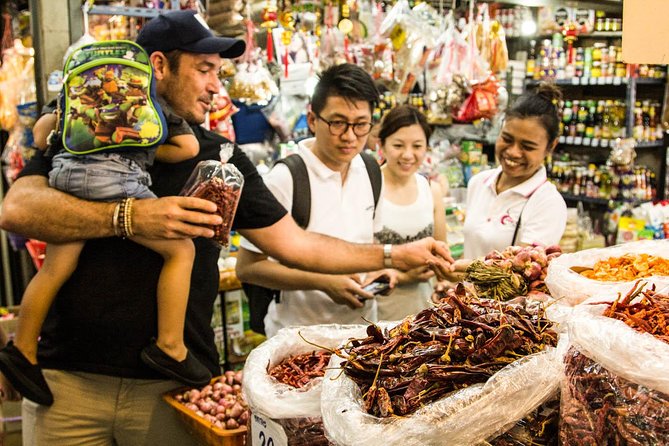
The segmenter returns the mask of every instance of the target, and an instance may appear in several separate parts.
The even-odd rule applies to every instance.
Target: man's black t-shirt
[[[38,359],[44,368],[80,371],[135,378],[155,378],[160,377],[141,362],[140,352],[157,333],[157,313],[156,290],[158,277],[162,266],[161,255],[130,241],[117,238],[87,240],[79,260],[78,267],[73,275],[60,291],[44,324],[40,342]],[[215,375],[220,373],[218,356],[210,323],[218,287],[218,246],[211,240],[200,238],[194,240],[196,256],[193,268],[186,321],[185,340],[187,346]],[[241,150],[236,147],[229,163],[234,164],[244,175],[245,181],[232,229],[251,229],[271,226],[287,213],[265,186],[255,167]],[[150,170],[153,183],[152,190],[159,196],[178,195],[199,160],[218,159],[221,144],[230,142],[224,138],[197,126],[192,129],[200,143],[200,152],[196,158],[177,164],[155,163]],[[50,168],[49,160],[38,154],[26,167],[20,175],[47,175]]]

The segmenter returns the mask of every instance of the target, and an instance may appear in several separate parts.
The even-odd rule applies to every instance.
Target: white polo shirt
[[[310,219],[307,230],[339,238],[353,243],[373,243],[374,233],[382,228],[381,209],[380,205],[374,217],[374,203],[372,187],[364,162],[359,155],[352,160],[344,185],[340,173],[332,170],[322,163],[311,150],[315,139],[311,138],[299,142],[299,154],[305,162],[309,175],[311,194],[311,206]],[[267,336],[271,337],[281,328],[293,325],[310,325],[326,323],[364,323],[362,317],[371,321],[377,321],[376,300],[367,300],[363,308],[354,310],[344,305],[335,304],[324,292],[313,290],[301,290],[299,291],[282,291],[279,305],[273,301],[264,320]],[[280,203],[288,210],[292,210],[293,186],[292,177],[287,166],[283,164],[277,164],[263,179]],[[242,247],[257,252],[261,252],[248,241],[243,239]],[[327,256],[328,252],[323,252],[323,256]]]
[[[496,191],[496,183],[502,167],[481,172],[472,177],[467,187],[466,217],[463,229],[464,235],[464,258],[471,259],[483,256],[493,250],[502,250],[511,244],[518,219],[522,212],[521,222],[515,244],[529,244],[538,243],[546,246],[558,243],[565,229],[567,214],[565,201],[552,183],[548,182],[545,169],[543,165],[532,177],[523,183],[499,194]]]

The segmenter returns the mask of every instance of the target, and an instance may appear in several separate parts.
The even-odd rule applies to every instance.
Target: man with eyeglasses
[[[331,67],[322,73],[311,100],[311,108],[307,116],[308,125],[315,137],[299,142],[299,153],[307,168],[311,193],[311,210],[307,230],[358,243],[373,243],[373,233],[381,229],[380,209],[376,209],[369,174],[360,155],[373,125],[372,113],[379,96],[372,78],[360,67],[349,63]],[[364,323],[363,319],[376,321],[376,303],[372,294],[364,290],[363,286],[381,273],[392,275],[391,270],[368,273],[363,279],[358,274],[328,274],[308,272],[286,266],[270,259],[247,241],[243,241],[237,262],[237,273],[241,281],[282,291],[278,302],[271,301],[264,323],[267,336],[273,336],[280,328],[292,325],[310,325],[322,323]],[[286,209],[293,209],[293,179],[286,164],[277,164],[264,179],[269,188]]]
[[[54,398],[54,405],[47,407],[23,400],[23,445],[99,444],[124,446],[145,445],[198,445],[160,395],[180,384],[164,378],[143,363],[139,354],[157,329],[156,291],[163,258],[126,238],[116,237],[114,218],[115,203],[85,201],[49,187],[47,178],[51,162],[40,153],[31,160],[4,199],[0,216],[0,227],[51,243],[87,240],[75,272],[59,292],[42,331],[37,355]],[[215,36],[195,11],[169,11],[151,20],[141,30],[137,40],[150,54],[159,93],[192,127],[201,145],[198,157],[178,163],[155,163],[152,168],[152,189],[161,198],[136,200],[128,212],[134,234],[156,239],[194,239],[195,250],[184,339],[189,350],[216,376],[221,373],[214,335],[210,324],[218,287],[218,247],[208,239],[215,235],[210,226],[222,224],[213,202],[192,197],[177,196],[198,161],[206,159],[220,159],[220,146],[230,142],[200,126],[220,85],[218,74],[224,58],[241,56],[245,47],[243,41]],[[251,161],[236,147],[230,161],[244,174],[245,183],[232,227],[282,262],[306,269],[339,273],[381,268],[386,261],[403,270],[428,263],[445,272],[450,268],[448,251],[443,243],[429,239],[396,246],[386,254],[381,245],[354,244],[301,229],[267,189]],[[341,120],[359,124],[370,121],[368,106],[364,120],[343,108]],[[336,115],[320,107],[321,116],[331,121],[339,120]],[[342,140],[354,146],[351,130]],[[329,132],[327,124],[318,121],[319,129]],[[356,132],[366,129],[358,124]]]

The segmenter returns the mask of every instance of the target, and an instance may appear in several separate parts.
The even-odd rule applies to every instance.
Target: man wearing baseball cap
[[[164,378],[141,361],[140,352],[156,331],[156,288],[163,258],[128,240],[115,237],[113,222],[115,203],[85,201],[48,187],[49,160],[37,153],[8,192],[2,204],[0,228],[49,242],[87,240],[76,271],[61,289],[43,327],[37,356],[55,400],[51,407],[41,406],[25,399],[23,403],[23,445],[45,445],[98,444],[123,446],[142,445],[197,445],[175,413],[162,399],[162,394],[180,385]],[[197,157],[178,163],[155,163],[151,169],[152,189],[159,198],[135,200],[132,210],[132,233],[149,238],[193,238],[196,254],[192,274],[184,338],[188,349],[216,376],[221,372],[211,321],[218,290],[218,247],[208,239],[215,235],[210,226],[221,224],[214,202],[178,195],[199,160],[218,159],[221,145],[230,141],[201,127],[213,97],[220,89],[218,74],[224,58],[239,57],[245,50],[242,41],[214,36],[201,18],[189,10],[164,13],[146,24],[136,40],[149,51],[159,94],[191,125],[201,147]],[[285,264],[306,270],[341,274],[382,269],[385,264],[403,270],[429,264],[442,271],[451,271],[445,259],[451,259],[445,244],[429,239],[393,247],[391,253],[380,245],[357,245],[302,230],[267,189],[251,161],[236,147],[230,160],[243,174],[245,180],[233,227],[264,252]]]
[[[192,53],[212,54],[217,53],[223,58],[235,58],[241,56],[245,50],[245,42],[237,39],[215,36],[201,16],[192,10],[184,10],[165,13],[152,20],[141,29],[136,41],[140,45],[150,54],[156,51],[166,53],[173,50],[179,50]]]

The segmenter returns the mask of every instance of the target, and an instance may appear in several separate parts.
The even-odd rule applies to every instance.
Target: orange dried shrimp
[[[620,257],[613,257],[599,261],[594,265],[592,270],[585,270],[580,274],[588,278],[601,281],[628,281],[653,276],[669,276],[669,260],[661,257],[645,254],[627,254]]]

